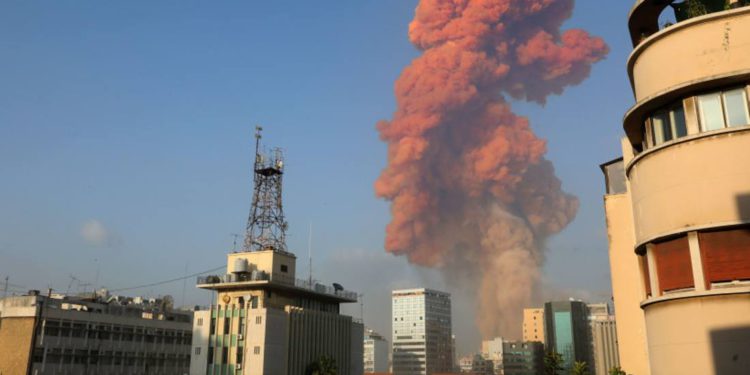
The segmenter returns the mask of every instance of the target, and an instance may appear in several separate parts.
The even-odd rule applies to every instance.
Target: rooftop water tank
[[[248,273],[249,271],[249,267],[247,259],[243,258],[236,258],[234,261],[234,272],[232,273]]]

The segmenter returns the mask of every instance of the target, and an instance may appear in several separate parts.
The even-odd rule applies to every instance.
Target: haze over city
[[[380,332],[388,332],[389,291],[394,288],[421,285],[454,291],[455,327],[460,353],[476,350],[479,337],[470,296],[465,296],[433,270],[419,268],[383,251],[385,226],[390,219],[388,203],[375,197],[372,186],[385,163],[385,146],[379,139],[374,125],[394,112],[393,82],[418,53],[405,36],[417,1],[381,1],[324,6],[301,3],[228,3],[221,7],[195,3],[125,4],[49,4],[7,3],[2,6],[0,32],[5,56],[0,62],[3,83],[0,92],[0,168],[5,182],[0,187],[0,252],[2,272],[17,289],[48,288],[64,291],[74,276],[73,290],[82,284],[117,289],[170,279],[220,266],[223,254],[233,248],[233,233],[243,233],[251,196],[252,131],[256,124],[263,124],[266,138],[286,151],[287,167],[284,196],[289,228],[289,249],[306,263],[308,231],[312,227],[313,272],[364,294],[364,319]],[[565,189],[581,201],[576,220],[546,243],[548,257],[544,269],[545,295],[556,298],[578,297],[606,301],[610,299],[605,233],[601,207],[602,177],[596,162],[612,158],[620,133],[612,113],[623,113],[630,103],[626,76],[621,73],[627,35],[610,27],[611,19],[622,20],[630,4],[608,4],[602,8],[580,1],[567,24],[601,37],[612,47],[609,57],[594,66],[589,79],[542,104],[510,102],[517,114],[528,117],[534,131],[547,141],[548,154]],[[128,292],[149,295],[172,294],[179,305],[209,304],[210,294],[196,289],[190,279],[184,290],[182,281]],[[351,315],[360,315],[360,306],[347,306]]]

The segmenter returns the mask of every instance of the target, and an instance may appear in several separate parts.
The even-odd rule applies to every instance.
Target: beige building
[[[155,299],[125,298],[103,294],[78,297],[48,294],[40,296],[38,292],[33,292],[28,295],[0,299],[0,375],[109,374],[148,374],[181,375],[187,373],[190,361],[191,327],[192,312],[171,311],[168,301]]]
[[[545,343],[544,322],[544,308],[525,308],[523,314],[523,325],[522,329],[524,342],[538,342]]]
[[[357,302],[357,294],[342,289],[339,285],[328,286],[294,278],[296,258],[293,254],[281,251],[267,250],[228,254],[228,275],[199,277],[197,287],[216,291],[217,303],[208,312],[196,317],[194,333],[202,335],[194,341],[194,351],[205,352],[205,360],[195,359],[192,363],[191,374],[206,374],[289,375],[303,374],[310,365],[324,356],[334,359],[340,375],[361,375],[363,371],[363,325],[350,317],[339,314],[340,303]]]
[[[614,316],[610,314],[609,305],[605,303],[597,303],[595,304],[588,304],[589,316],[589,323],[591,330],[591,361],[590,366],[593,375],[608,375],[610,370],[615,367],[620,367],[618,352],[617,334],[616,321]]]
[[[623,158],[603,165],[607,181],[606,209],[621,366],[630,374],[653,374],[747,374],[750,363],[750,170],[750,114],[748,107],[750,72],[750,8],[741,1],[694,0],[669,6],[670,1],[642,0],[636,3],[629,16],[629,28],[634,47],[627,64],[636,102],[624,117]],[[665,27],[661,21],[665,16],[675,22]]]

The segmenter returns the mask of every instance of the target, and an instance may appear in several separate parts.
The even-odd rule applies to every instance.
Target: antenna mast
[[[287,227],[283,212],[282,199],[283,154],[279,148],[272,149],[270,153],[262,152],[260,143],[262,127],[256,126],[255,138],[256,144],[254,167],[254,185],[253,198],[247,225],[243,250],[247,252],[269,250],[286,252],[285,234]]]

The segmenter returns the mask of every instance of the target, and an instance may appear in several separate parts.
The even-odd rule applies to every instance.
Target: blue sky
[[[66,290],[71,277],[114,289],[177,277],[222,265],[232,246],[232,233],[243,233],[251,197],[252,132],[255,124],[263,124],[266,144],[286,149],[285,209],[290,223],[289,246],[306,263],[308,225],[312,223],[315,276],[327,282],[337,281],[364,294],[367,323],[388,334],[389,288],[421,285],[441,287],[439,277],[427,270],[415,270],[382,250],[384,228],[389,219],[387,203],[375,198],[371,185],[385,164],[385,145],[379,141],[374,125],[377,120],[389,117],[394,109],[393,81],[417,53],[405,35],[417,1],[394,0],[333,2],[273,1],[199,2],[195,1],[51,2],[0,2],[0,279],[9,276],[16,289],[32,288]],[[602,205],[603,179],[597,165],[618,156],[622,115],[633,102],[624,66],[630,50],[625,21],[631,1],[599,2],[580,0],[567,27],[581,27],[604,38],[612,49],[607,59],[596,66],[588,80],[541,105],[514,102],[514,110],[529,117],[537,133],[549,140],[549,154],[566,189],[581,198],[580,214],[568,229],[550,241],[545,277],[558,293],[608,299],[609,279],[606,236]],[[188,280],[184,300],[182,282],[129,292],[133,294],[173,294],[180,304],[208,304],[211,295],[196,290]],[[454,322],[463,352],[478,346],[470,308],[456,306]],[[359,316],[358,305],[347,310]]]

